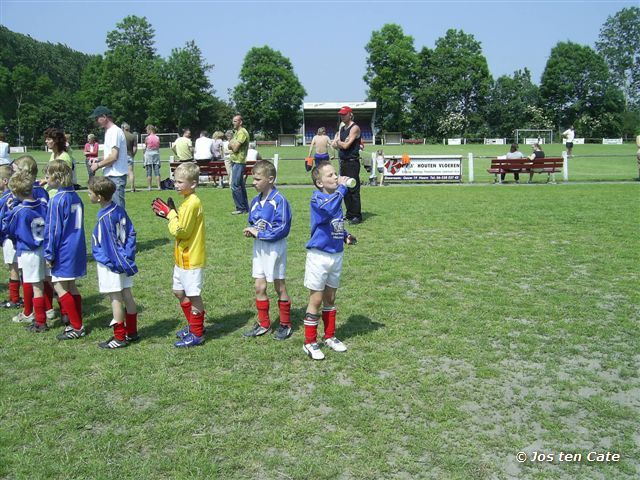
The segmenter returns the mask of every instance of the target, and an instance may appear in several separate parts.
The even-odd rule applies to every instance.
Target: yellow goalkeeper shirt
[[[180,206],[177,213],[172,209],[167,216],[169,223],[168,227],[170,232],[176,239],[174,253],[176,265],[183,269],[195,269],[204,267],[206,258],[205,251],[205,228],[203,208],[200,199],[193,193],[186,197]]]

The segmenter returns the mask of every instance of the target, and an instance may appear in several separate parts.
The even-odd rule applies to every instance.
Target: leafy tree
[[[367,96],[369,100],[377,102],[377,109],[376,126],[383,131],[395,131],[402,132],[407,131],[410,124],[409,109],[412,91],[414,87],[416,68],[418,58],[413,43],[413,37],[404,35],[402,28],[395,24],[385,24],[380,31],[374,31],[369,42],[365,48],[368,54],[366,75],[363,77],[369,88]]]
[[[114,51],[121,47],[133,47],[139,49],[140,57],[152,58],[156,56],[156,52],[154,44],[155,31],[145,17],[139,17],[132,15],[126,17],[116,25],[118,29],[108,32],[106,42],[109,50]]]
[[[302,116],[301,107],[306,92],[293,70],[291,62],[278,51],[274,50],[267,46],[251,48],[245,57],[240,73],[240,82],[233,90],[233,100],[238,111],[242,114],[246,125],[249,129],[260,130],[266,135],[272,137],[279,133],[288,133],[296,131],[300,127]]]
[[[598,135],[619,134],[624,106],[623,94],[613,83],[607,66],[603,58],[588,46],[583,46],[570,42],[560,42],[552,50],[542,76],[540,91],[542,102],[546,110],[550,113],[555,125],[559,128],[575,123],[580,118],[600,118],[604,120],[598,124]],[[589,129],[596,133],[595,129]]]
[[[21,110],[24,103],[28,103],[33,96],[34,91],[35,79],[34,73],[30,68],[23,65],[17,65],[13,70],[11,74],[11,84],[16,106],[16,113],[17,133],[19,145],[22,143],[22,125]]]
[[[516,128],[543,128],[527,125],[531,121],[526,108],[539,105],[539,89],[531,80],[531,72],[526,68],[522,70],[517,70],[512,77],[505,75],[498,78],[492,85],[487,104],[487,112],[486,117],[491,133],[503,137],[510,136]]]
[[[419,56],[418,78],[414,98],[414,117],[428,119],[427,130],[433,133],[438,127],[439,121],[444,118],[449,118],[452,113],[461,114],[464,119],[464,129],[478,130],[482,124],[485,106],[491,83],[491,78],[486,60],[482,52],[480,43],[471,35],[451,28],[446,32],[445,37],[437,39],[434,51],[423,49]]]
[[[600,31],[599,40],[596,44],[597,50],[605,59],[613,75],[613,81],[623,89],[628,103],[636,108],[640,108],[640,7],[629,7],[617,12],[613,17],[609,16]]]

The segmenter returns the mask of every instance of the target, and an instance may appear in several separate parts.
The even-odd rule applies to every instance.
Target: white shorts
[[[52,283],[70,281],[74,281],[78,278],[82,278],[84,275],[81,277],[59,277],[51,274],[51,281]]]
[[[252,274],[253,278],[265,278],[268,282],[272,282],[276,279],[286,279],[287,251],[287,239],[285,238],[275,242],[271,242],[257,239],[254,240],[253,251]]]
[[[16,252],[15,247],[12,240],[7,238],[3,244],[3,249],[4,263],[9,265],[13,264],[16,260]]]
[[[201,268],[186,270],[174,265],[173,280],[173,290],[185,292],[186,296],[191,297],[200,296],[201,294],[203,283],[203,269]]]
[[[97,269],[99,292],[104,294],[109,293],[121,292],[124,288],[131,288],[133,284],[133,276],[130,277],[123,273],[119,274],[111,271],[104,265],[100,263],[97,263]]]
[[[18,266],[22,271],[23,282],[28,283],[36,283],[44,280],[45,276],[45,261],[43,255],[42,249],[35,251],[23,252],[18,258]]]
[[[307,253],[305,271],[304,286],[310,290],[323,291],[326,285],[334,289],[339,287],[342,268],[343,252],[335,253],[329,253],[316,249],[310,249]]]

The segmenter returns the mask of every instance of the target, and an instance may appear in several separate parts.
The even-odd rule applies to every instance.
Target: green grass
[[[233,209],[229,189],[200,189],[206,211],[208,252],[204,298],[207,311],[207,343],[191,351],[174,349],[174,332],[184,324],[179,306],[171,295],[172,247],[165,222],[153,216],[148,205],[158,192],[127,194],[127,206],[138,232],[139,268],[133,290],[140,307],[141,342],[119,351],[101,351],[96,344],[109,337],[110,305],[98,294],[94,262],[89,263],[88,276],[80,282],[89,333],[84,339],[62,343],[54,339],[59,327],[41,335],[29,334],[9,320],[13,312],[0,312],[3,343],[0,353],[0,478],[218,478],[222,479],[501,478],[637,478],[640,468],[638,284],[639,186],[635,183],[618,184],[412,187],[363,188],[364,223],[352,229],[360,243],[346,249],[342,285],[338,292],[338,336],[350,349],[342,355],[328,350],[325,362],[313,362],[302,354],[302,319],[308,295],[302,284],[309,215],[310,188],[284,188],[295,218],[289,240],[288,287],[293,303],[294,337],[282,343],[269,338],[243,339],[241,334],[255,319],[250,240],[241,236],[245,220],[228,214]],[[616,451],[623,459],[615,464],[516,463],[516,452],[579,452]],[[97,207],[86,204],[86,230],[92,230]],[[272,318],[278,312],[272,299]]]
[[[619,145],[601,145],[587,144],[574,147],[574,157],[569,159],[569,182],[602,181],[628,181],[638,177],[638,170],[636,158],[636,146],[631,144]],[[508,146],[477,145],[449,146],[439,145],[405,145],[384,147],[385,155],[400,155],[404,153],[419,155],[437,155],[442,154],[461,155],[463,160],[463,182],[468,182],[468,153],[474,153],[474,183],[493,183],[495,177],[485,171],[489,168],[492,157],[505,154],[508,150]],[[309,184],[309,174],[304,170],[303,159],[308,153],[308,147],[259,147],[264,158],[272,158],[274,154],[278,154],[281,160],[279,166],[279,184]],[[135,173],[137,187],[141,188],[146,186],[146,175],[142,162],[142,152],[136,156]],[[78,166],[77,174],[80,184],[85,185],[87,176],[81,151],[75,149],[73,154],[77,162],[81,162]],[[161,178],[165,178],[169,175],[168,166],[168,159],[172,152],[168,149],[161,149]],[[559,144],[544,145],[546,156],[560,156],[564,147]],[[50,154],[34,151],[29,153],[44,165],[49,159]],[[371,153],[381,146],[368,145],[362,155],[370,157]],[[546,183],[546,176],[536,174],[533,181]],[[528,155],[531,149],[528,145],[521,145],[521,150]],[[361,177],[364,181],[368,175],[362,168]],[[561,173],[556,175],[556,180],[561,182],[563,177]],[[510,181],[513,177],[509,175],[506,180]],[[19,155],[11,154],[14,158]]]

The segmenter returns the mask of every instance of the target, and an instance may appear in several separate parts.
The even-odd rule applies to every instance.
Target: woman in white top
[[[12,163],[12,160],[10,156],[10,149],[9,144],[5,142],[6,137],[4,132],[0,132],[0,165],[8,165]]]

